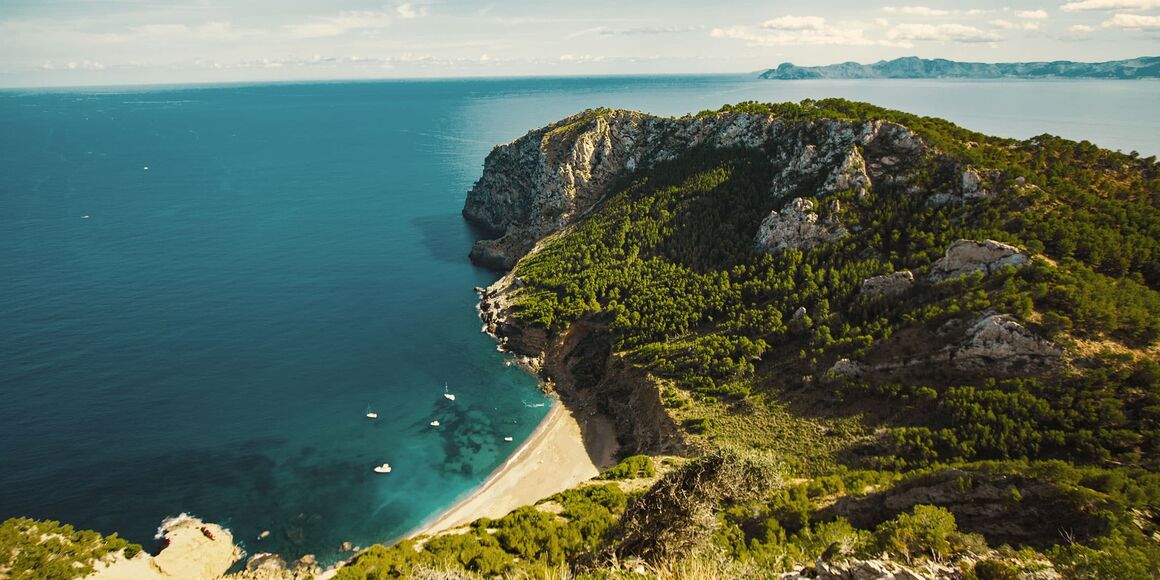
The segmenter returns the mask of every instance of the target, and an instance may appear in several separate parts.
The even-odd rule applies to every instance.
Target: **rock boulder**
[[[861,293],[869,297],[890,296],[896,296],[908,290],[914,284],[914,274],[908,270],[903,270],[888,274],[871,277],[863,280],[861,284]]]
[[[958,369],[971,372],[981,372],[986,371],[998,374],[1007,374],[1034,369],[1040,370],[1057,366],[1061,362],[1062,351],[1049,341],[1037,335],[1010,316],[989,314],[979,318],[967,329],[966,337],[950,354],[950,362]]]
[[[944,256],[933,264],[928,276],[931,281],[939,281],[962,276],[981,270],[984,274],[991,274],[1006,266],[1023,266],[1029,262],[1028,256],[1016,247],[992,240],[975,241],[961,239],[951,244],[947,249]]]
[[[834,207],[826,220],[819,220],[819,216],[814,210],[814,201],[802,198],[795,198],[779,211],[773,211],[761,222],[754,241],[755,245],[760,251],[774,252],[792,248],[806,250],[821,244],[837,241],[846,235],[846,229],[841,225],[836,216],[838,207]]]

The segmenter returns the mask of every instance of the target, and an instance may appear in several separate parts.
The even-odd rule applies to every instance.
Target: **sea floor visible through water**
[[[161,519],[184,511],[231,528],[247,550],[339,560],[343,541],[361,545],[403,536],[479,485],[535,428],[548,409],[533,377],[513,366],[480,329],[472,287],[488,285],[497,276],[465,260],[475,234],[458,214],[491,146],[588,107],[624,107],[673,116],[746,100],[778,101],[841,96],[949,119],[975,130],[1018,138],[1048,132],[1147,155],[1160,153],[1160,121],[1139,113],[1156,108],[1156,82],[763,81],[737,76],[411,81],[0,92],[0,442],[0,517],[52,518],[149,544]],[[372,470],[383,462],[393,467],[386,475]]]

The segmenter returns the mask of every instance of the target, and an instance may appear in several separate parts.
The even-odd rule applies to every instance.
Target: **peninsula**
[[[943,59],[924,59],[916,57],[905,57],[866,64],[847,62],[823,66],[798,66],[791,63],[784,63],[760,74],[760,78],[773,80],[832,79],[1047,79],[1051,78],[1070,79],[1084,78],[1125,80],[1151,78],[1160,78],[1160,57],[1146,57],[1094,63],[1067,61],[995,63],[961,62]]]

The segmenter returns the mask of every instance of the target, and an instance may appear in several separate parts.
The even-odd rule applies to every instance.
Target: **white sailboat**
[[[382,465],[374,467],[373,470],[377,473],[389,473],[392,471],[392,467],[387,463],[382,464]]]
[[[436,420],[434,420],[429,423],[431,427],[437,427],[441,425],[440,421]]]
[[[453,401],[457,398],[454,394],[450,394],[448,391],[448,386],[446,382],[445,383],[445,387],[443,396],[447,399],[451,401]]]
[[[376,419],[378,418],[378,414],[372,410],[370,406],[368,405],[365,416],[370,419]]]

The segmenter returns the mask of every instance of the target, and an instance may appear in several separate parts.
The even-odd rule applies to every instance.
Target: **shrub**
[[[935,560],[941,560],[951,553],[951,539],[957,528],[954,515],[944,508],[927,505],[916,505],[910,512],[901,514],[897,518],[883,523],[876,529],[876,535],[880,545],[883,549],[896,553],[910,562],[915,555],[928,552]]]
[[[703,434],[709,431],[712,426],[712,421],[707,418],[695,418],[684,421],[683,425],[690,433],[697,434]]]
[[[600,476],[601,479],[612,480],[617,480],[654,477],[657,473],[652,459],[646,455],[635,455],[626,458],[621,461],[615,466],[604,471]]]

